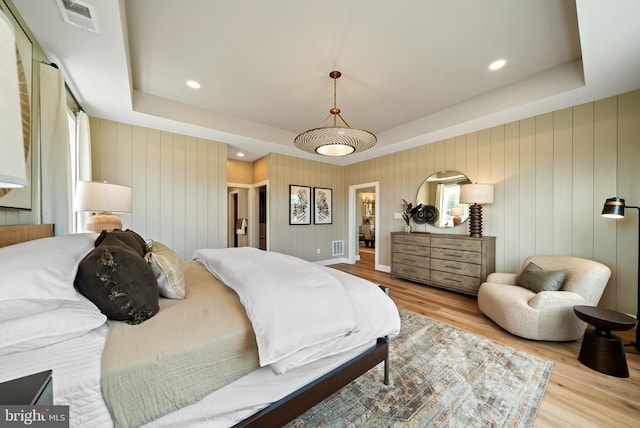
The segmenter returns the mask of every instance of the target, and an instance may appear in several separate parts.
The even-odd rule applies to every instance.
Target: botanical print
[[[311,187],[303,186],[290,185],[290,217],[289,224],[294,225],[306,225],[311,224],[310,203],[310,195]]]
[[[314,188],[314,224],[332,224],[332,190],[324,188]]]

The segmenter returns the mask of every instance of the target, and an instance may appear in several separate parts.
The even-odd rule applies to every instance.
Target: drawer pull
[[[458,283],[460,283],[463,282],[457,279],[445,277],[443,279],[453,282]]]
[[[445,266],[446,268],[458,270],[462,270],[462,268],[457,266],[447,266],[449,265]]]

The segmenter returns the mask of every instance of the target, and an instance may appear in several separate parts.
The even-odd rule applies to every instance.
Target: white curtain
[[[92,181],[91,149],[91,144],[89,118],[85,112],[81,111],[76,115],[76,181]],[[85,222],[92,213],[84,212],[76,212],[76,232],[80,232],[84,231],[84,226]],[[73,183],[75,189],[76,183]]]
[[[40,64],[40,88],[41,172],[42,223],[54,223],[56,236],[71,233],[72,224],[70,150],[68,124],[66,114],[66,95],[64,82],[61,72],[57,69],[45,64]]]
[[[447,220],[445,211],[444,198],[445,191],[444,190],[444,184],[439,182],[436,186],[436,196],[435,194],[436,205],[439,211],[439,217],[437,221],[438,227],[442,227],[446,224]]]

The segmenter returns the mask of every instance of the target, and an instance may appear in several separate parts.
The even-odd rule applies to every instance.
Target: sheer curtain
[[[40,120],[41,136],[40,141],[41,163],[41,173],[42,223],[54,223],[56,236],[71,233],[72,227],[72,207],[71,167],[68,124],[66,114],[66,92],[63,77],[59,70],[46,64],[40,64]]]
[[[76,138],[75,151],[76,155],[75,160],[75,181],[73,184],[75,197],[75,188],[77,181],[92,181],[91,144],[89,118],[85,112],[81,111],[76,116]],[[92,213],[82,212],[76,212],[75,232],[83,232],[85,222]]]

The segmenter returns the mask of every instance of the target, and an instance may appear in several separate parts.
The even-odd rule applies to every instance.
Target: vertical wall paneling
[[[520,150],[519,171],[519,200],[520,208],[519,212],[520,220],[519,247],[519,258],[521,263],[527,256],[536,254],[536,216],[537,208],[536,189],[536,118],[531,118],[520,121],[520,142],[519,146]]]
[[[600,215],[605,199],[618,195],[617,181],[618,157],[618,148],[616,142],[618,138],[617,120],[618,114],[616,96],[593,103],[593,131],[594,163],[593,167],[594,177],[594,208],[595,212],[593,237],[594,247],[594,259],[603,262],[612,269],[612,275],[601,299],[601,305],[612,308],[617,308],[618,288],[617,237],[616,233],[618,221],[601,217]]]
[[[553,238],[553,254],[572,254],[572,228],[568,219],[577,217],[582,213],[574,213],[572,198],[580,196],[573,194],[572,127],[572,109],[564,109],[553,113],[553,223],[554,227]]]
[[[569,191],[572,196],[572,215],[569,219],[565,217],[565,223],[569,222],[572,230],[571,236],[572,254],[581,257],[594,259],[594,242],[590,232],[594,230],[594,217],[600,213],[594,205],[594,164],[593,103],[573,107],[573,134],[572,149],[570,158],[573,162],[573,174],[572,187]],[[602,204],[600,200],[600,209]]]
[[[148,227],[147,220],[148,207],[146,197],[148,193],[147,186],[147,133],[144,128],[134,126],[131,130],[132,135],[131,139],[137,143],[132,145],[132,158],[136,160],[135,167],[132,168],[132,203],[131,224],[131,229],[136,231],[143,236],[148,236]],[[90,124],[93,131],[93,123],[99,123],[102,121],[93,120]]]
[[[536,233],[535,244],[536,254],[553,254],[554,215],[553,196],[553,113],[550,113],[536,117],[535,185],[536,214],[535,219],[536,226],[535,229]]]
[[[172,239],[173,245],[172,249],[179,254],[186,254],[186,238],[184,234],[180,233],[182,225],[188,224],[186,216],[186,137],[182,135],[175,135],[173,143],[172,170],[173,180],[172,209],[172,214],[171,223],[172,231],[174,231]]]
[[[632,171],[638,170],[640,157],[640,121],[637,113],[640,109],[640,90],[632,93],[622,95],[618,97],[618,196],[625,199],[627,205],[640,206],[640,180],[637,173],[633,175]],[[625,217],[617,221],[618,229],[617,239],[618,245],[618,285],[624,284],[631,289],[629,294],[617,296],[617,306],[624,306],[632,310],[635,305],[628,301],[636,302],[637,290],[638,267],[639,233],[640,222],[638,218],[640,212],[636,209],[627,209],[625,213]],[[639,313],[637,311],[629,310],[630,313]]]
[[[494,203],[485,205],[484,209],[488,215],[485,221],[483,218],[483,235],[490,236],[505,236],[505,231],[507,220],[504,208],[506,205],[505,196],[505,126],[499,126],[491,129],[490,132],[491,143],[490,148],[490,170],[488,182],[494,184]],[[496,267],[502,271],[504,268],[504,260],[505,256],[504,239],[496,243]]]
[[[191,137],[118,123],[103,119],[91,118],[91,130],[93,158],[93,179],[131,185],[133,190],[131,228],[141,234],[144,238],[159,241],[174,249],[181,258],[190,259],[194,250],[198,248],[226,246],[226,203],[221,205],[220,198],[222,194],[226,195],[226,145]],[[122,219],[125,224],[128,215],[123,215]]]
[[[502,271],[518,271],[521,264],[519,253],[519,249],[521,222],[520,189],[520,122],[513,122],[505,125],[504,160],[504,180],[503,193],[504,207],[500,214],[504,223],[503,234],[504,232],[504,261],[498,260],[497,265],[502,266]],[[493,220],[497,222],[495,215]],[[493,210],[495,214],[497,210]]]

